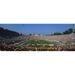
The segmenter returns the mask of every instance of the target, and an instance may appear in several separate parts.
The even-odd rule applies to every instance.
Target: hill
[[[5,29],[1,27],[0,28],[0,38],[6,38],[7,39],[19,36],[20,34],[17,32],[6,29]]]

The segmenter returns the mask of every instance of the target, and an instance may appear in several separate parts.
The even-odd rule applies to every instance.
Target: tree
[[[73,29],[71,28],[62,33],[65,34],[69,34],[73,33]]]
[[[52,35],[62,35],[62,33],[58,32],[56,32]]]

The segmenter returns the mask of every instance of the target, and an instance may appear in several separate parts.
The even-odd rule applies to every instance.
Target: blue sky
[[[23,34],[28,33],[33,33],[36,34],[34,33],[39,34],[49,34],[53,32],[62,32],[66,30],[67,29],[72,28],[72,25],[70,24],[0,24],[0,27],[4,27],[3,28],[11,30],[16,31],[20,33],[25,33]]]

